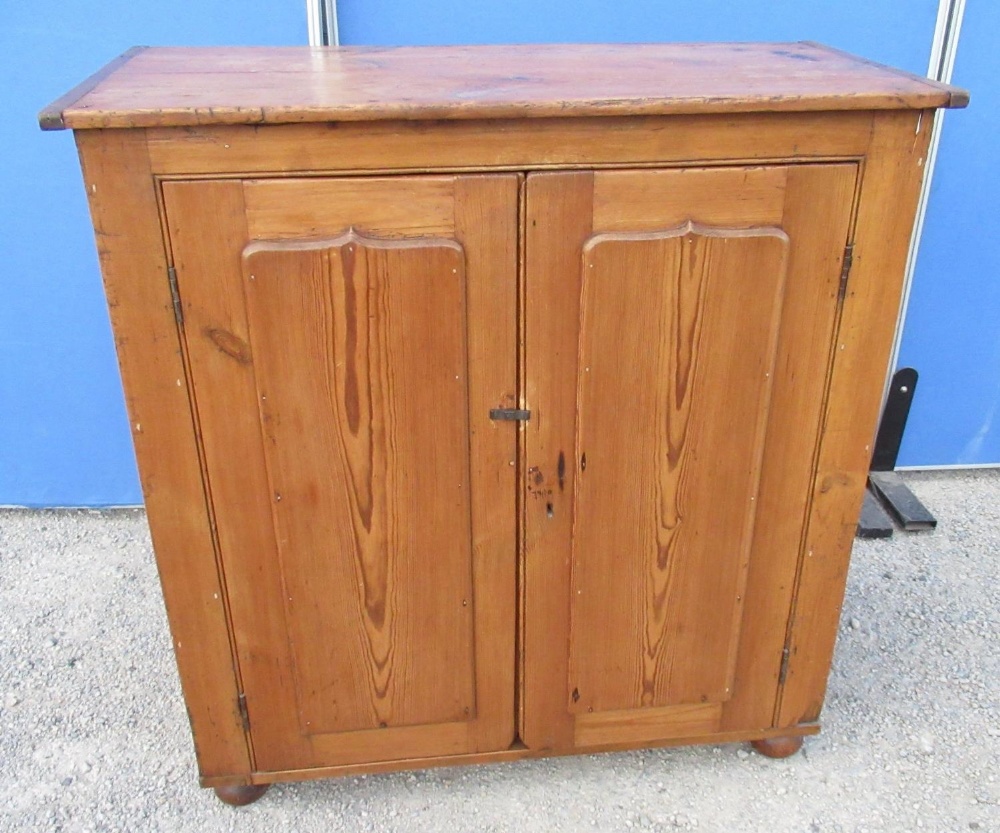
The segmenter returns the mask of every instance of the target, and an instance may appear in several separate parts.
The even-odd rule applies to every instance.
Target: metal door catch
[[[490,409],[490,420],[517,421],[526,421],[530,419],[530,410],[508,408]]]

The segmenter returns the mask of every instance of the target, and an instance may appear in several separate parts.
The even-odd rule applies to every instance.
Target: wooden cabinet
[[[341,50],[155,49],[134,51],[42,114],[42,126],[77,130],[152,533],[203,782],[233,804],[254,799],[273,780],[662,744],[752,739],[767,754],[786,754],[817,729],[934,107],[964,105],[963,93],[810,44]]]

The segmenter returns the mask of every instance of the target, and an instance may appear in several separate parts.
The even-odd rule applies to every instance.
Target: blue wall
[[[997,164],[997,138],[1000,134],[1000,51],[996,37],[1000,31],[1000,5],[993,0],[974,0],[968,3],[957,55],[954,82],[973,91],[970,109],[947,114],[900,350],[900,365],[917,367],[920,377],[898,464],[902,465],[1000,464],[1000,213],[1000,175]]]
[[[936,0],[705,0],[696,3],[665,0],[470,0],[338,0],[341,41],[346,44],[403,45],[527,42],[584,42],[817,40],[922,74],[926,72],[938,4]]]
[[[5,115],[0,125],[0,191],[3,201],[0,228],[0,362],[0,505],[96,505],[140,503],[141,499],[89,219],[71,133],[42,134],[37,127],[36,111],[134,44],[302,44],[308,41],[303,0],[73,0],[61,4],[4,3],[0,41],[0,89],[4,90]]]
[[[6,4],[0,39],[0,66],[8,111],[0,129],[3,204],[0,324],[0,432],[0,505],[101,505],[137,503],[141,500],[80,175],[70,134],[42,134],[36,129],[36,110],[133,44],[291,44],[307,42],[304,0],[183,0],[171,4],[146,0],[76,0],[44,13],[36,4]],[[744,0],[706,0],[698,4],[642,0],[531,0],[424,0],[339,0],[341,34],[344,44],[415,44],[496,42],[714,40],[818,40],[920,73],[926,69],[937,6],[936,0],[776,0],[766,4]],[[905,451],[906,462],[927,462],[941,419],[955,420],[955,413],[921,412],[935,385],[942,385],[944,407],[957,400],[950,365],[931,371],[935,343],[972,352],[993,374],[979,405],[997,407],[1000,343],[995,339],[972,346],[965,322],[983,318],[983,285],[976,285],[972,302],[958,297],[970,275],[951,272],[956,246],[980,245],[992,216],[976,215],[969,193],[996,209],[996,187],[987,195],[980,190],[996,180],[988,166],[988,149],[972,135],[984,127],[969,117],[997,120],[996,96],[989,100],[983,69],[990,26],[997,31],[996,9],[976,0],[970,4],[959,59],[959,81],[974,87],[974,110],[950,116],[914,295],[903,354],[924,372]],[[981,409],[943,454],[962,455],[982,423]],[[982,264],[982,280],[997,273],[995,247]],[[965,157],[978,159],[975,173],[960,181]],[[955,209],[964,209],[960,236],[948,220]],[[945,322],[934,321],[934,312],[947,302],[953,304]],[[924,332],[931,333],[931,349],[919,354]]]

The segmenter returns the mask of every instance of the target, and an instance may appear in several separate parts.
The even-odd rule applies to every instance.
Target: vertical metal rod
[[[324,0],[326,45],[339,46],[340,42],[338,15],[336,0]]]
[[[897,368],[904,326],[929,197],[940,141],[945,111],[938,110],[934,118],[928,152],[924,165],[924,174],[908,256],[902,297],[883,398],[887,395],[894,374]],[[946,83],[951,83],[965,8],[965,0],[940,0],[938,13],[927,74],[929,78]]]
[[[339,46],[339,27],[336,0],[306,0],[306,9],[310,46]]]
[[[318,0],[306,0],[306,10],[308,30],[309,46],[322,46],[322,28],[320,18],[320,6]]]

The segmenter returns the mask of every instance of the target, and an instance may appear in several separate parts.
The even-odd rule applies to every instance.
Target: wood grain
[[[836,285],[849,222],[855,165],[767,167],[529,175],[528,184],[527,401],[539,418],[527,426],[525,685],[525,742],[529,745],[576,743],[576,720],[616,710],[626,735],[647,709],[678,708],[680,726],[690,704],[719,703],[717,731],[771,723],[778,691],[778,672],[805,518],[774,503],[792,497],[776,468],[764,469],[769,453],[794,472],[799,489],[813,476],[815,433],[784,447],[805,418],[817,423],[837,306]],[[678,274],[678,256],[661,247],[678,243],[697,248],[692,216],[701,224],[732,221],[740,208],[740,226],[701,234],[701,257],[692,260],[711,271],[680,270],[692,280],[656,282],[653,276]],[[698,342],[714,345],[698,362],[675,347]],[[757,536],[753,506],[760,498],[769,509]],[[593,258],[604,245],[619,248],[604,266]],[[594,296],[590,273],[606,275],[601,292]],[[770,376],[778,378],[780,398],[770,404]],[[553,656],[552,643],[569,646],[566,660]],[[602,219],[619,231],[607,232],[596,221],[599,204]],[[631,208],[632,190],[639,191],[642,210]],[[670,413],[670,433],[654,431]],[[784,313],[779,300],[786,292],[793,301]],[[705,289],[706,308],[701,312],[697,288]],[[620,231],[630,221],[643,231]],[[766,230],[776,217],[783,229]]]
[[[497,764],[559,755],[588,754],[622,751],[643,748],[667,748],[698,744],[736,743],[790,735],[809,736],[819,733],[818,724],[803,724],[791,729],[762,728],[740,731],[729,731],[659,738],[651,740],[625,741],[582,747],[570,747],[559,750],[533,750],[519,744],[500,751],[418,758],[386,760],[369,763],[315,768],[304,770],[255,772],[250,777],[250,783],[265,784],[286,781],[302,781],[429,768],[478,764]],[[201,780],[202,786],[211,787],[220,784],[244,783],[238,778],[221,777]]]
[[[846,582],[849,559],[866,480],[880,404],[876,391],[882,391],[898,309],[903,275],[932,121],[931,114],[881,114],[877,119],[870,150],[865,161],[858,199],[858,214],[854,234],[854,263],[834,343],[834,355],[810,508],[797,593],[789,627],[790,658],[788,676],[777,717],[779,726],[816,720],[822,707]],[[872,396],[858,397],[857,391],[872,391]]]
[[[166,226],[179,283],[185,322],[184,332],[193,400],[198,410],[206,480],[213,500],[215,528],[231,614],[231,624],[253,731],[251,746],[272,749],[290,722],[282,710],[295,696],[294,668],[284,660],[288,629],[282,597],[282,577],[271,513],[271,501],[256,402],[256,387],[243,292],[239,253],[248,240],[242,182],[172,182],[163,184]],[[267,714],[271,720],[256,719]]]
[[[570,712],[579,713],[726,701],[730,698],[763,443],[789,239],[778,228],[729,229],[688,224],[664,232],[599,234],[583,248],[575,443],[570,455],[579,469],[574,497],[571,603]]]
[[[455,179],[439,177],[426,177],[343,179],[332,186],[328,179],[248,180],[244,182],[248,232],[253,239],[278,239],[322,236],[326,229],[355,227],[380,237],[432,237],[450,234],[454,228]]]
[[[539,169],[562,166],[581,167],[616,165],[691,165],[720,159],[730,164],[745,161],[861,157],[868,147],[873,113],[799,113],[649,117],[554,118],[542,120],[512,120],[309,124],[253,127],[205,126],[182,128],[154,128],[147,130],[153,169],[160,175],[299,172],[367,171],[488,168]]]
[[[515,299],[514,290],[517,176],[378,181],[305,181],[302,199],[339,206],[339,213],[315,217],[300,240],[284,236],[253,243],[245,194],[261,205],[262,183],[182,182],[164,184],[201,412],[216,421],[206,456],[220,517],[220,539],[234,590],[234,619],[243,662],[257,767],[279,768],[503,748],[513,738],[514,549],[513,506],[513,430],[488,422],[488,409],[505,403],[514,391]],[[453,194],[448,238],[409,237],[440,212],[436,194]],[[369,237],[348,227],[339,237],[315,238],[317,228],[332,236],[351,214],[362,224],[381,222],[392,239]],[[382,207],[414,200],[408,222],[392,228]],[[252,523],[226,510],[231,496],[234,508],[259,500]],[[284,181],[291,218],[275,225],[294,229],[299,202]],[[235,425],[222,414],[239,400],[242,415]],[[469,377],[470,356],[483,371],[474,382]],[[472,314],[497,326],[472,327]],[[441,493],[452,482],[453,499]]]
[[[813,44],[799,43],[701,44],[562,45],[305,48],[151,48],[138,54],[70,102],[59,102],[58,115],[47,118],[73,128],[142,127],[409,119],[534,118],[567,116],[896,109],[965,105],[965,92]]]
[[[783,219],[786,182],[789,170],[787,166],[709,169],[691,166],[681,169],[608,172],[595,178],[594,199],[594,224],[604,232],[649,232],[663,228],[665,217],[688,219],[721,227],[745,225],[747,216],[752,216],[758,225],[775,225]]]
[[[517,455],[514,463],[517,481],[515,500],[517,555],[517,582],[515,668],[515,706],[517,738],[522,745],[525,731],[525,689],[526,683],[524,670],[526,615],[525,515],[526,451],[526,423],[520,423],[517,435]],[[518,205],[518,225],[517,326],[516,363],[517,385],[517,407],[525,410],[526,360],[525,340],[526,320],[527,213],[527,177],[522,174],[519,182]]]
[[[808,43],[328,50],[144,50],[80,88],[43,118],[88,129],[78,135],[156,551],[204,785],[221,786],[674,743],[798,737],[815,731],[826,682],[932,113],[930,107],[964,104],[963,92]],[[491,407],[529,408],[525,424],[489,420]],[[839,279],[845,244],[854,243],[854,268],[843,298]],[[184,322],[175,321],[166,265],[175,267]],[[249,732],[236,704],[244,693]],[[150,129],[101,131],[100,124]]]
[[[199,769],[203,777],[248,773],[252,766],[237,706],[238,687],[227,621],[225,586],[217,562],[184,363],[167,275],[167,259],[161,235],[156,193],[142,131],[76,134],[114,333],[144,497],[181,683],[194,736]]]
[[[305,735],[459,721],[475,715],[468,433],[465,256],[454,240],[383,241],[351,232],[332,240],[253,242],[243,251],[243,275],[267,470],[297,683],[300,732]]]
[[[599,713],[581,715],[576,719],[574,741],[577,746],[583,748],[603,745],[654,741],[677,737],[707,735],[718,731],[722,710],[721,703],[688,704],[667,708],[647,708],[640,710],[606,711]]]
[[[42,130],[62,130],[68,127],[63,118],[63,112],[65,108],[72,106],[125,63],[149,47],[136,46],[127,50],[73,88],[41,110],[38,116],[39,125]]]
[[[558,454],[573,448],[580,302],[578,266],[585,242],[593,235],[593,172],[528,175],[526,186],[525,321],[524,349],[525,357],[524,402],[534,415],[524,430],[525,472],[522,489],[524,512],[523,568],[524,582],[523,652],[520,656],[524,705],[522,740],[531,749],[568,749],[574,746],[574,722],[566,706],[569,693],[570,571],[572,528],[572,500],[578,468],[572,460],[557,483]]]
[[[833,349],[833,332],[838,314],[837,298],[844,246],[849,237],[858,167],[852,164],[793,166],[788,171],[784,212],[780,224],[791,241],[771,402],[771,410],[757,502],[758,507],[747,579],[746,603],[753,614],[745,617],[735,673],[735,697],[726,704],[722,724],[726,730],[770,722],[774,708],[789,612],[801,552],[808,502],[803,500],[812,482],[826,386]]]
[[[860,61],[880,70],[890,69],[896,74],[910,77],[912,79],[923,82],[930,80],[927,76],[912,73],[865,58],[854,55],[852,53],[813,41],[803,41],[802,43],[822,49],[828,53],[835,54]],[[951,97],[947,106],[951,108],[963,108],[967,106],[970,100],[969,91],[951,86]]]
[[[470,369],[468,388],[470,415],[469,438],[474,592],[477,719],[469,725],[469,748],[479,751],[507,748],[515,738],[518,525],[516,521],[517,471],[515,465],[518,425],[483,419],[493,407],[509,407],[517,402],[517,374],[519,234],[518,195],[524,178],[518,174],[455,178],[455,236],[468,252],[467,329]]]

